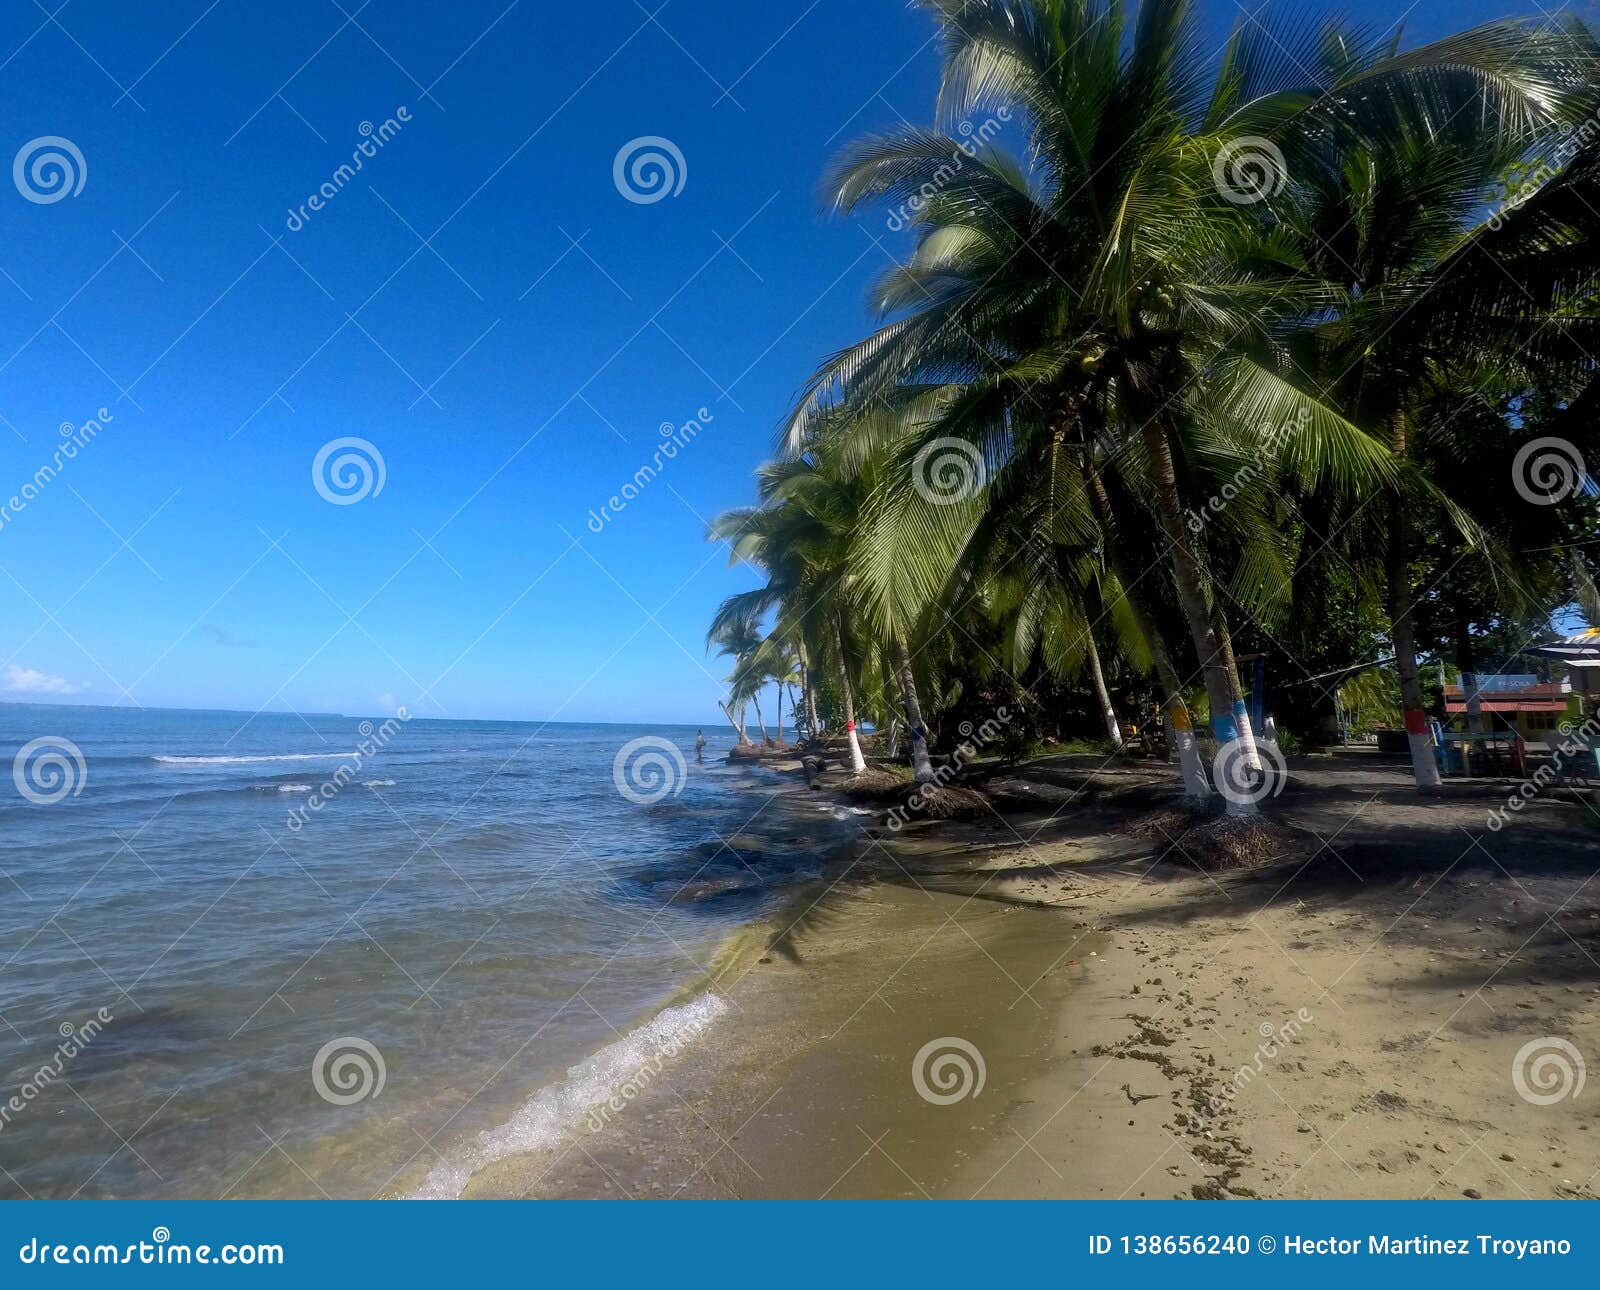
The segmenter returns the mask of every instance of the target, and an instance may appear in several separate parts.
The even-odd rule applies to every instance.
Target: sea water
[[[478,1166],[518,1151],[553,1150],[611,1105],[637,1065],[698,1039],[715,1024],[723,1003],[705,984],[716,953],[736,929],[769,915],[796,884],[815,878],[849,826],[773,770],[725,764],[732,732],[707,729],[706,761],[694,759],[695,728],[509,723],[0,704],[0,1196],[284,1196],[457,1195]]]

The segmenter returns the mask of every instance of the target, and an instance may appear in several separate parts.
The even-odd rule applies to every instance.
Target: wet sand
[[[924,826],[872,840],[774,949],[753,937],[724,962],[715,987],[731,1008],[693,1047],[671,1057],[599,1132],[580,1131],[562,1150],[505,1160],[474,1177],[468,1196],[1045,1197],[1592,1197],[1600,1180],[1600,1095],[1553,1040],[1600,1060],[1600,837],[1590,807],[1541,801],[1500,834],[1486,831],[1483,792],[1418,801],[1393,764],[1321,757],[1296,768],[1295,787],[1267,808],[1286,840],[1274,864],[1226,875],[1198,873],[1173,835],[1129,833],[1130,820],[1159,818],[1165,768],[1134,767],[1095,778],[1035,776],[1040,805],[982,823]],[[947,1064],[915,1071],[925,1045],[949,1039]]]

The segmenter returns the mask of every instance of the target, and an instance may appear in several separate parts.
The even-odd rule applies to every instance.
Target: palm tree
[[[747,664],[759,648],[762,638],[754,620],[747,615],[736,615],[718,616],[708,631],[707,647],[716,645],[719,655],[734,658],[735,667],[729,678],[730,691],[728,701],[719,704],[736,732],[740,746],[749,746],[751,742],[744,727],[743,714],[746,706],[755,695],[749,685]],[[733,715],[736,708],[741,715],[737,721]],[[758,721],[760,716],[759,703],[757,702]]]
[[[1383,445],[1278,362],[1280,331],[1342,304],[1341,294],[1303,268],[1293,233],[1228,180],[1231,164],[1253,147],[1268,159],[1267,189],[1351,126],[1376,129],[1413,101],[1450,113],[1473,106],[1507,121],[1533,121],[1529,105],[1561,78],[1567,45],[1527,23],[1496,23],[1404,55],[1366,45],[1332,27],[1297,32],[1241,27],[1213,69],[1202,63],[1191,8],[1184,0],[1145,0],[1133,21],[1123,0],[920,0],[940,22],[945,64],[935,130],[909,127],[854,144],[840,159],[826,190],[841,210],[879,199],[910,211],[919,236],[913,260],[885,275],[875,296],[892,321],[817,369],[789,426],[791,447],[804,442],[813,419],[848,407],[864,418],[898,417],[903,431],[859,544],[871,610],[892,645],[932,609],[947,559],[969,539],[988,495],[1007,495],[1006,472],[1041,458],[1028,444],[1047,437],[1074,444],[1096,472],[1115,475],[1156,529],[1175,598],[1206,687],[1213,731],[1224,748],[1239,739],[1247,762],[1254,754],[1209,551],[1186,524],[1213,461],[1228,458],[1241,430],[1302,487],[1331,483],[1348,493],[1390,487],[1401,471]],[[972,506],[949,505],[910,486],[916,464],[942,438],[968,442],[990,477]],[[1168,710],[1182,742],[1188,715],[1170,678]],[[984,142],[958,137],[960,122]]]
[[[1492,439],[1463,444],[1449,428],[1470,405],[1539,380],[1537,364],[1552,372],[1578,358],[1553,311],[1540,310],[1539,329],[1558,323],[1542,341],[1524,324],[1484,339],[1457,325],[1469,300],[1481,299],[1484,277],[1504,278],[1510,290],[1523,293],[1513,268],[1487,265],[1481,253],[1507,221],[1499,210],[1483,211],[1484,195],[1544,137],[1560,139],[1556,125],[1593,107],[1597,51],[1581,23],[1548,31],[1522,32],[1524,48],[1506,50],[1508,77],[1497,93],[1472,99],[1444,80],[1434,93],[1361,104],[1362,112],[1297,157],[1295,196],[1282,215],[1304,253],[1304,269],[1339,294],[1336,314],[1308,317],[1280,349],[1392,454],[1398,475],[1377,534],[1371,522],[1359,523],[1351,536],[1366,550],[1380,550],[1402,706],[1418,790],[1434,790],[1440,782],[1423,708],[1414,619],[1417,595],[1412,579],[1414,516],[1435,511],[1488,560],[1483,571],[1516,599],[1516,578],[1478,520],[1458,503],[1494,452]],[[1339,51],[1369,67],[1383,61],[1370,51]],[[1429,453],[1429,441],[1449,450]]]
[[[831,662],[843,705],[852,770],[857,774],[866,769],[858,738],[852,674],[855,666],[845,622],[854,614],[848,550],[863,491],[859,481],[840,468],[837,458],[814,452],[798,459],[767,465],[758,473],[762,505],[725,512],[712,522],[711,537],[729,542],[732,562],[744,561],[767,574],[765,586],[727,599],[713,621],[713,630],[737,622],[747,623],[771,612],[778,616],[775,631],[801,643],[804,657],[818,664]]]

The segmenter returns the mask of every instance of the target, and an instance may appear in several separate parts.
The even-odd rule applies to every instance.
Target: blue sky
[[[402,703],[419,716],[714,722],[723,662],[705,657],[702,633],[715,603],[754,580],[703,539],[707,519],[754,496],[750,472],[815,358],[860,334],[865,283],[900,246],[879,220],[831,221],[818,212],[814,184],[829,155],[854,134],[904,118],[926,121],[936,72],[930,24],[895,0],[822,0],[775,5],[736,0],[593,0],[580,6],[512,0],[172,0],[137,6],[118,0],[15,0],[0,11],[0,161],[42,137],[69,139],[84,159],[82,191],[44,203],[0,183],[0,502],[17,492],[63,443],[59,427],[111,414],[94,440],[0,525],[0,699],[367,713]],[[627,201],[612,178],[619,149],[647,135],[669,139],[684,159],[682,191],[654,202]],[[366,439],[382,457],[383,485],[355,504],[333,505],[313,486],[312,464],[325,443]],[[662,427],[701,418],[704,426],[638,497],[594,532],[588,522],[658,449]],[[1420,40],[1506,11],[1473,2],[1416,6],[1407,33]],[[373,156],[318,209],[290,219],[367,139]],[[1385,26],[1400,10],[1363,1],[1344,11]],[[1219,32],[1238,6],[1213,2],[1205,13]]]

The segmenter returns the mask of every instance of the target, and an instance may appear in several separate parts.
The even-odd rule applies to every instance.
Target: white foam
[[[157,755],[152,758],[156,763],[176,765],[219,765],[293,761],[328,760],[338,760],[354,754],[339,752],[331,753],[242,756],[193,756]]]
[[[374,788],[394,786],[396,782],[392,779],[385,779],[381,780],[372,780],[362,781],[363,786],[370,788]]]
[[[565,1078],[538,1091],[504,1124],[480,1134],[475,1146],[457,1159],[438,1163],[412,1198],[417,1199],[458,1199],[475,1172],[494,1161],[555,1145],[574,1133],[587,1131],[583,1122],[604,1107],[610,1116],[627,1114],[607,1105],[630,1096],[628,1088],[644,1086],[661,1065],[729,1009],[725,999],[709,992],[681,1006],[664,1010],[649,1022],[570,1068]]]

